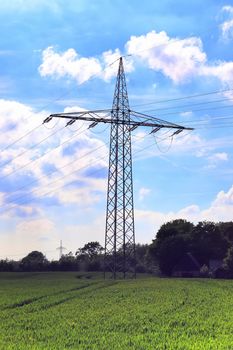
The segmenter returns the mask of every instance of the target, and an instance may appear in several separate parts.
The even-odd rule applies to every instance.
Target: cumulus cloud
[[[56,52],[52,46],[44,50],[42,54],[42,63],[39,67],[39,72],[42,77],[49,76],[56,78],[66,77],[67,78],[76,80],[79,85],[93,77],[97,77],[107,81],[116,76],[116,62],[121,55],[120,50],[116,49],[115,51],[109,50],[103,53],[100,58],[90,57],[82,57],[72,48],[62,53]],[[133,70],[133,64],[131,59],[126,59],[125,69],[128,73]]]
[[[49,47],[44,50],[42,55],[43,63],[39,66],[39,71],[42,77],[49,76],[58,77],[56,78],[66,77],[76,79],[79,84],[83,83],[84,81],[89,80],[92,76],[100,74],[101,70],[101,66],[99,62],[96,58],[88,58],[79,56],[74,49],[69,49],[63,53],[56,53],[53,47]]]
[[[222,6],[222,11],[227,17],[225,21],[220,25],[221,34],[224,39],[231,39],[233,36],[233,6],[226,5],[228,6]]]
[[[47,249],[49,242],[56,240],[58,243],[58,238],[56,232],[54,222],[42,216],[41,218],[24,221],[19,222],[16,226],[15,229],[10,232],[5,232],[1,234],[1,242],[0,257],[5,258],[6,251],[9,258],[13,257],[12,258],[16,260],[21,258],[33,250],[39,250],[45,252]]]
[[[151,193],[151,189],[143,187],[139,189],[139,200],[142,201],[143,201],[146,196],[147,196]]]
[[[226,192],[220,191],[215,198],[208,208],[202,210],[198,205],[192,204],[175,212],[160,212],[154,211],[136,210],[135,212],[136,226],[138,230],[138,240],[142,242],[148,242],[148,235],[145,235],[145,229],[146,227],[146,232],[150,232],[151,240],[155,235],[156,231],[158,230],[161,225],[169,221],[182,218],[192,222],[197,223],[200,221],[211,221],[215,222],[226,221],[232,221],[233,213],[233,186]]]
[[[221,61],[214,63],[211,65],[206,65],[200,68],[200,75],[204,76],[208,76],[217,78],[226,88],[233,86],[233,63],[232,61],[228,62]],[[225,94],[229,97],[229,94]]]
[[[124,63],[125,71],[129,73],[134,70],[137,63],[142,62],[151,69],[155,71],[160,72],[166,77],[172,80],[173,84],[181,84],[186,83],[196,77],[207,77],[216,78],[223,85],[224,89],[233,87],[233,61],[222,61],[210,62],[203,48],[202,40],[197,37],[188,37],[183,39],[170,37],[165,31],[157,32],[153,30],[141,36],[133,36],[125,43],[125,50],[127,54],[124,58]],[[64,78],[76,80],[79,85],[95,76],[107,82],[117,75],[117,61],[122,54],[119,49],[105,51],[99,57],[83,57],[76,52],[74,48],[69,49],[64,52],[59,52],[52,46],[45,49],[42,53],[42,62],[38,69],[41,77]],[[226,5],[225,11],[233,16],[233,7]],[[230,32],[231,22],[229,21],[224,30]],[[230,92],[225,95],[231,99],[233,97]]]
[[[219,153],[215,153],[208,158],[211,162],[216,163],[220,161],[228,161],[228,154],[225,152],[217,152]]]
[[[128,53],[142,59],[151,69],[162,72],[166,76],[170,78],[175,84],[188,80],[195,75],[200,65],[203,65],[206,61],[206,55],[203,51],[202,47],[202,43],[200,39],[196,37],[191,37],[184,39],[170,38],[165,31],[160,32],[152,31],[144,35],[138,36],[132,36],[126,44],[126,49]]]
[[[108,161],[106,155],[108,151],[104,142],[97,138],[85,127],[76,123],[70,128],[64,128],[65,122],[54,124],[54,128],[50,130],[41,125],[44,118],[51,113],[43,112],[38,113],[28,106],[15,101],[0,100],[0,110],[2,118],[0,120],[0,128],[2,132],[1,143],[1,154],[0,189],[4,210],[0,210],[0,215],[4,216],[9,209],[9,216],[23,217],[41,215],[35,208],[53,204],[58,205],[75,203],[90,206],[100,200],[100,193],[105,191],[105,177],[86,177],[84,171],[90,169],[90,176],[94,165],[99,169],[106,169]],[[84,181],[84,188],[72,188],[70,184]],[[99,193],[94,193],[98,187]],[[78,105],[74,110],[79,110]],[[72,110],[67,108],[66,112]]]
[[[181,84],[188,81],[197,76],[201,77],[204,76],[215,77],[223,84],[224,88],[233,87],[233,61],[226,62],[224,61],[209,62],[206,53],[204,52],[201,39],[196,37],[190,37],[183,39],[169,37],[167,33],[163,31],[160,32],[152,31],[144,35],[138,36],[132,36],[125,46],[128,54],[132,54],[134,58],[141,60],[151,69],[163,73],[163,75],[171,79],[176,84]],[[228,30],[228,34],[232,30],[231,23],[233,27],[233,7],[227,6],[225,10],[232,14],[232,24],[230,20],[225,26]],[[225,95],[230,98],[230,94],[229,93]]]

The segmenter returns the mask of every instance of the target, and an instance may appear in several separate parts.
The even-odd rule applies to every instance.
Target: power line
[[[58,182],[68,177],[73,174],[85,169],[89,167],[89,166],[99,162],[100,161],[106,159],[106,158],[105,154],[103,157],[99,157],[87,165],[85,165],[77,169],[73,170],[73,171],[58,178],[43,186],[41,187],[47,187],[47,186],[51,187],[53,184]],[[27,198],[28,194],[32,194],[40,190],[40,187],[39,189],[35,189],[30,191],[26,194],[22,196],[20,196],[13,200],[8,202],[7,205],[10,203],[14,203],[14,201],[17,201],[25,198],[26,200],[19,204],[23,204],[27,202]],[[46,197],[47,195],[57,191],[58,190],[67,186],[67,184],[63,184],[63,185],[58,187],[43,194],[39,194]],[[14,204],[9,208],[6,208],[4,204],[4,206],[0,206],[0,208],[4,208],[6,210],[1,211],[0,214],[18,207],[18,204]],[[145,147],[140,150],[135,151],[136,154],[147,149],[148,148],[155,145],[154,144],[154,143],[150,145]],[[89,154],[94,152],[99,149],[105,146],[106,145],[103,145],[91,151],[84,155],[83,156],[83,157]],[[91,172],[91,176],[92,175],[102,170],[102,168],[95,170]],[[139,141],[133,141],[133,146],[134,144]],[[147,136],[143,136],[143,137],[139,139],[143,139]],[[163,139],[158,142],[165,140]],[[44,177],[47,175],[43,176]]]
[[[76,159],[71,161],[67,163],[63,166],[51,171],[46,174],[39,177],[29,182],[27,182],[27,184],[16,189],[14,192],[17,192],[36,182],[38,182],[38,180],[40,180],[55,173],[60,171],[65,168],[71,165],[72,163],[72,165],[78,161],[79,161],[83,158],[96,151],[106,146],[104,145],[102,145],[98,147],[91,151],[86,153],[80,157],[76,158]]]
[[[38,161],[51,152],[52,152],[68,142],[76,136],[78,136],[88,129],[88,128],[84,130],[77,134],[78,133],[75,133],[69,138],[60,144],[56,147],[47,151],[41,156],[35,159],[33,159],[27,163],[18,168],[11,172],[7,174],[0,177],[0,181],[1,180],[9,176],[10,176],[20,170],[24,168],[33,163]]]
[[[2,165],[2,166],[6,166],[7,165],[16,159],[20,157],[25,154],[30,150],[41,144],[48,139],[66,127],[64,125],[63,127],[55,131],[51,134],[47,136],[43,139],[41,140],[37,143],[31,146],[24,151],[19,154],[12,159],[11,159]],[[0,178],[1,180],[1,176]]]
[[[140,104],[133,105],[132,107],[137,107],[142,106],[151,105],[159,103],[163,103],[177,101],[188,99],[192,99],[193,98],[206,96],[210,95],[219,94],[221,93],[233,91],[233,89],[227,89],[223,90],[217,90],[215,91],[198,94],[190,95],[176,98],[168,99],[164,99],[151,102],[144,103]]]
[[[1,148],[1,152],[5,151],[6,150],[16,144],[16,143],[32,133],[33,132],[40,127],[41,127],[41,124],[37,126],[32,129],[17,139],[10,144],[9,144],[5,147],[2,149]]]
[[[191,111],[193,112],[197,112],[215,109],[220,109],[233,108],[233,106],[221,106],[217,107],[219,106],[215,107],[205,108],[199,109],[195,109]],[[161,117],[171,115],[176,115],[182,113],[182,111],[173,111],[175,112],[171,112],[160,114],[159,116]],[[144,112],[144,113],[148,112],[152,112],[157,110],[147,110],[145,111]],[[155,119],[156,117],[151,116],[151,119]]]
[[[69,90],[67,91],[59,96],[59,97],[52,100],[37,111],[37,115],[49,106],[54,102],[61,100],[61,98],[70,94],[72,90]],[[23,135],[14,141],[10,144],[5,147],[5,148],[1,150],[2,152],[14,145],[19,141],[21,140],[30,134],[42,125],[39,125]],[[97,77],[99,73],[96,73],[89,79],[85,81],[78,85],[82,85],[91,80]],[[107,65],[103,70],[104,71],[113,64],[121,58],[118,58],[118,59]],[[26,117],[26,119],[29,119],[29,117]],[[47,126],[45,125],[44,125],[45,127]]]
[[[82,170],[88,167],[89,165],[88,166],[84,166],[69,173],[45,185],[46,187],[49,186],[53,185],[54,183],[58,182],[71,175],[75,173],[77,173],[77,171]],[[47,192],[43,194],[38,194],[41,196],[47,196],[47,195],[57,191],[58,190],[63,188],[68,185],[67,184],[63,184],[63,185],[58,187],[55,189],[50,190]],[[29,192],[24,196],[18,197],[16,200],[24,199],[25,198],[26,200],[22,202],[18,203],[21,204],[23,204],[27,202],[27,198],[26,198],[28,195],[40,190],[40,187],[39,189],[35,189]],[[0,213],[1,214],[9,210],[11,210],[18,207],[18,204],[14,204],[9,208],[6,208],[5,205],[0,207],[0,208],[4,208],[6,210],[2,210]],[[101,160],[107,159],[106,158],[106,156],[103,157],[98,159],[93,163],[97,163]],[[93,174],[102,170],[102,168],[96,170],[91,173],[93,176]],[[11,201],[8,203],[12,202],[13,203],[13,201]],[[43,185],[42,187],[44,187]]]
[[[153,111],[160,111],[173,109],[184,108],[190,108],[194,106],[210,104],[215,103],[223,102],[228,101],[229,103],[229,99],[228,98],[224,98],[224,99],[209,101],[204,101],[192,104],[184,105],[173,106],[160,108],[153,109]]]

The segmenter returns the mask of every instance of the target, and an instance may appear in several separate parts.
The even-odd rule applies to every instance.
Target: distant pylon
[[[62,246],[62,240],[60,240],[60,246],[57,248],[55,249],[59,250],[59,258],[60,260],[63,254],[63,251],[67,249],[66,248]]]
[[[133,196],[132,169],[131,136],[130,115],[130,111],[127,90],[124,71],[122,58],[121,56],[120,60],[114,94],[112,110],[112,119],[117,122],[111,124],[110,144],[109,165],[108,181],[107,204],[106,219],[105,242],[105,271],[110,270],[113,274],[114,280],[117,274],[121,277],[125,278],[127,272],[135,277],[135,238],[134,219]],[[119,119],[123,122],[118,123]]]

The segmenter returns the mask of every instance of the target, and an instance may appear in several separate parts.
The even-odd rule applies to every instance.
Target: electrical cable
[[[157,108],[152,111],[159,111],[175,109],[182,108],[193,108],[191,107],[196,106],[210,104],[215,103],[224,102],[228,101],[229,103],[229,99],[228,98],[224,98],[224,99],[215,100],[211,101],[204,101],[192,104],[185,105],[171,106],[169,107]]]
[[[83,170],[89,166],[91,165],[89,164],[74,170],[71,172],[67,174],[62,176],[46,185],[46,187],[49,186],[53,185],[54,183],[58,182],[71,175],[75,173],[77,173],[77,171]],[[13,201],[9,201],[7,204],[8,206],[8,203],[13,203],[15,200],[19,200],[25,198],[27,199],[19,204],[25,204],[27,201],[28,194],[32,194],[35,192],[40,190],[40,187],[38,190],[38,188],[31,191],[30,191],[25,195],[17,198]],[[55,192],[59,189],[61,189],[68,185],[67,184],[57,187],[56,189],[49,190],[48,192],[38,195],[41,197],[42,195],[43,197],[46,196],[51,193]],[[5,209],[1,211],[0,212],[0,216],[3,212],[4,213],[7,211],[18,207],[18,204],[17,204],[13,204],[10,208],[6,208],[6,206],[0,206],[1,207]],[[94,161],[94,164],[97,163],[101,160],[107,159],[106,158],[106,156],[104,156],[99,158]],[[102,169],[98,169],[91,173],[92,175],[97,172],[103,169],[101,168]]]
[[[233,105],[229,106],[219,106],[206,108],[196,109],[192,110],[192,112],[206,111],[207,110],[218,109],[233,108]],[[183,111],[173,111],[175,112],[170,112],[161,114],[160,117],[166,116],[169,115],[173,115],[179,113],[183,113]],[[143,113],[152,112],[157,111],[155,110],[147,110],[143,111]]]
[[[1,165],[3,166],[6,166],[7,165],[16,159],[25,154],[30,150],[41,144],[52,136],[59,132],[66,127],[64,125],[63,127],[55,131],[51,134],[47,136],[43,139],[41,140],[37,143],[31,146],[27,149],[16,156],[5,163]],[[1,180],[1,176],[0,178]]]
[[[0,150],[0,152],[2,152],[6,150],[16,144],[16,143],[32,133],[33,132],[40,127],[41,127],[42,124],[41,124],[37,126],[32,129],[25,134],[21,136],[17,139],[12,142],[12,143],[7,145],[7,146]]]
[[[78,161],[79,161],[83,158],[100,149],[106,146],[104,145],[102,145],[86,153],[80,157],[76,158],[76,159],[71,161],[67,163],[63,166],[51,171],[44,175],[40,176],[37,178],[29,182],[27,182],[27,184],[20,187],[15,190],[14,193],[16,193],[21,190],[27,187],[27,186],[37,182],[42,179],[52,175],[53,174],[57,172],[59,172],[63,169],[69,166],[74,164]],[[12,195],[12,194],[13,193],[9,194]]]
[[[88,128],[84,130],[77,134],[75,133],[69,138],[60,144],[56,147],[47,151],[41,156],[35,159],[33,159],[27,163],[14,170],[11,172],[0,177],[0,181],[1,180],[9,176],[10,176],[18,171],[35,162],[41,159],[49,153],[59,148],[63,145],[70,141],[72,139],[76,136],[78,136],[84,132],[88,130]]]
[[[221,93],[233,91],[233,89],[226,89],[224,90],[217,90],[215,91],[198,94],[193,95],[189,95],[181,97],[170,99],[164,99],[152,102],[151,102],[140,104],[133,105],[132,107],[137,107],[151,105],[159,103],[165,103],[170,102],[183,100],[187,99],[191,99],[193,98],[206,96],[210,95],[219,94]]]
[[[100,158],[95,159],[95,161],[90,164],[84,166],[78,169],[76,169],[69,173],[58,178],[59,179],[54,180],[48,184],[45,185],[46,187],[51,185],[62,180],[67,177],[79,171],[89,167],[91,165],[97,163],[101,160],[107,159],[106,158],[105,154],[103,157],[98,157]],[[40,189],[35,189],[31,191],[29,191],[26,195],[22,196],[19,197],[13,200],[8,202],[7,205],[10,203],[12,203],[16,200],[20,200],[21,199],[26,198],[26,199],[23,203],[19,203],[19,204],[23,204],[27,202],[27,199],[28,194],[31,194],[41,189],[39,188]],[[6,208],[6,206],[0,206],[1,207],[5,209],[1,211],[0,210],[0,215],[5,212],[7,211],[15,208],[18,207],[18,204],[13,204],[10,208]],[[67,185],[62,185],[55,189],[56,190],[53,189],[46,193],[42,194],[42,196],[46,196],[51,193],[54,192],[55,192],[59,189],[60,189]],[[89,153],[92,153],[98,149],[99,149],[105,146],[106,145],[103,145],[92,151]],[[102,168],[96,170],[91,173],[92,175],[97,172],[101,170],[102,170]],[[136,141],[132,144],[134,144],[138,141]],[[138,151],[134,152],[137,153],[138,153]],[[68,164],[64,166],[64,167],[68,165]],[[146,136],[142,137],[145,138]],[[144,150],[145,148],[141,149]]]

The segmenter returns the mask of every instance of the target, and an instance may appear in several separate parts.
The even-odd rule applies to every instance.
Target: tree
[[[191,241],[192,239],[191,247],[191,251],[197,259],[202,265],[204,264],[208,265],[210,259],[223,259],[226,254],[228,247],[228,242],[222,234],[220,230],[218,225],[212,222],[199,222],[194,228],[191,235]]]
[[[14,268],[16,264],[14,261],[11,261],[7,259],[3,260],[4,259],[0,260],[0,269],[1,273],[3,271],[14,271]]]
[[[90,242],[86,244],[85,244],[83,248],[78,249],[75,255],[78,257],[87,257],[91,260],[95,258],[99,255],[101,255],[104,249],[100,244],[99,242],[95,241],[94,242]]]
[[[232,221],[230,222],[220,222],[218,225],[219,228],[222,234],[229,242],[229,243],[233,244],[233,223]]]
[[[135,245],[136,257],[136,271],[139,272],[152,272],[154,269],[154,265],[152,261],[151,257],[149,253],[149,245],[147,244],[137,244]]]
[[[179,235],[189,235],[191,232],[194,226],[193,224],[185,220],[181,219],[177,219],[166,223],[161,226],[156,235],[156,241],[163,240],[168,237]]]
[[[81,270],[88,271],[98,271],[102,269],[103,255],[104,248],[101,246],[99,242],[95,241],[94,242],[90,242],[84,245],[84,247],[77,250],[76,254],[75,254]]]
[[[197,260],[202,265],[209,265],[209,259],[223,259],[227,251],[233,228],[233,223],[222,223],[218,224],[211,222],[199,222],[196,226],[193,224],[185,220],[180,219],[178,220],[174,220],[161,226],[157,233],[156,237],[153,241],[150,247],[150,252],[154,259],[158,261],[162,273],[170,275],[173,268],[180,258],[186,253],[190,252]]]
[[[158,260],[160,271],[165,275],[170,276],[172,273],[173,269],[175,266],[188,250],[189,241],[188,240],[184,235],[175,235],[177,236],[173,236],[167,237],[161,242],[157,248],[157,252],[156,253]]]
[[[155,238],[149,248],[149,252],[155,264],[158,263],[161,272],[166,275],[171,275],[173,268],[178,261],[182,256],[184,254],[189,251],[190,235],[194,226],[193,224],[185,220],[181,219],[177,219],[164,224],[160,228],[157,233]]]
[[[48,261],[45,256],[41,252],[37,251],[32,251],[32,252],[22,259],[20,264],[20,268],[25,271],[39,271],[43,270],[47,267],[48,263]]]
[[[233,276],[233,246],[228,249],[227,254],[223,262],[223,266],[226,271],[231,279]]]
[[[77,259],[73,256],[72,252],[67,253],[69,254],[62,255],[59,261],[59,266],[60,270],[65,271],[69,271],[78,270],[78,264]]]

